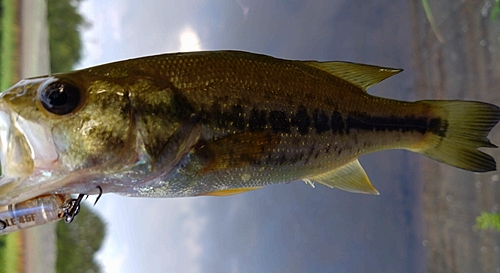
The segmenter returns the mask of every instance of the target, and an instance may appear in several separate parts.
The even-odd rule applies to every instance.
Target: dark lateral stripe
[[[331,116],[331,123],[330,121],[332,131],[334,134],[337,133],[349,133],[349,129],[343,117],[339,112],[335,111],[334,111]]]
[[[141,97],[133,97],[133,103],[129,106],[134,108],[134,112],[141,117],[152,116],[156,116],[165,118],[183,120],[190,117],[194,110],[194,109],[188,99],[180,92],[174,89],[171,94],[170,101],[156,101],[155,103],[151,103]],[[123,114],[130,114],[131,109],[127,107],[121,110]],[[128,96],[128,93],[125,94]]]
[[[253,108],[250,112],[249,118],[248,119],[249,129],[252,130],[256,131],[260,130],[264,130],[267,124],[266,111],[260,110],[256,108]]]
[[[417,132],[423,134],[430,132],[437,134],[444,137],[447,127],[440,118],[433,118],[431,119],[423,117],[410,116],[400,117],[388,116],[390,117],[375,117],[362,114],[356,114],[350,115],[344,121],[345,128],[343,132],[347,133],[351,130],[355,129],[358,130],[381,131]],[[335,128],[335,131],[341,132],[342,128]]]
[[[330,130],[330,126],[329,117],[322,111],[317,110],[319,109],[315,109],[313,113],[313,125],[317,133],[321,134],[322,133]]]
[[[292,126],[298,127],[297,128],[299,133],[303,135],[308,134],[311,123],[311,119],[308,113],[306,108],[304,106],[300,106],[298,110],[292,118]]]
[[[441,120],[441,118],[434,118],[418,117],[413,115],[401,117],[392,116],[386,117],[376,117],[361,113],[357,113],[351,114],[345,117],[335,110],[330,117],[330,125],[333,133],[344,134],[349,134],[351,130],[380,131],[390,131],[413,132],[417,132],[423,134],[430,132],[438,135],[444,137],[448,126],[446,121]]]
[[[293,127],[302,135],[309,134],[311,130],[319,135],[329,131],[335,134],[349,134],[352,130],[375,131],[388,131],[417,132],[423,134],[431,132],[443,137],[445,136],[447,128],[447,122],[437,118],[418,117],[413,115],[401,117],[397,116],[381,117],[375,117],[365,113],[355,113],[345,116],[335,110],[329,115],[322,110],[316,109],[309,113],[304,106],[300,106],[296,112],[292,114],[284,111],[269,111],[261,110],[256,107],[252,108],[245,119],[244,107],[240,105],[235,105],[228,111],[221,112],[220,105],[213,105],[209,111],[203,110],[200,113],[201,118],[206,122],[213,124],[221,128],[226,128],[233,127],[241,130],[245,128],[251,131],[259,131],[269,128],[276,133],[290,133]]]
[[[270,111],[268,118],[269,123],[271,128],[274,132],[289,133],[290,133],[291,122],[289,120],[285,112],[281,111]]]

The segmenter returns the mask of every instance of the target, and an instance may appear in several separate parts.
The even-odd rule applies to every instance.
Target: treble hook
[[[81,205],[80,204],[82,200],[84,197],[88,198],[88,195],[84,194],[79,194],[77,198],[75,199],[71,199],[68,201],[67,208],[65,214],[65,221],[66,223],[70,223],[74,220],[75,216],[79,213]],[[94,207],[95,206],[98,200],[99,200],[103,193],[102,187],[98,185],[97,187],[99,190],[99,194],[94,203]]]
[[[102,190],[101,186],[98,185],[97,187],[99,190],[99,194],[96,199],[94,203],[94,207],[95,206],[102,195],[103,194],[103,190]]]
[[[75,199],[70,199],[68,202],[68,208],[66,212],[65,213],[65,222],[67,223],[71,223],[74,219],[75,216],[79,213],[80,209],[80,204],[85,194],[79,194],[77,198]]]

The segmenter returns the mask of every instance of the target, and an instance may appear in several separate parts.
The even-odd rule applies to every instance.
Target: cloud
[[[200,37],[200,30],[205,37],[211,28],[204,28],[193,24],[203,8],[206,0],[170,1],[146,0],[139,2],[127,0],[95,1],[90,0],[81,2],[80,10],[91,24],[91,27],[83,31],[84,51],[84,58],[78,67],[85,67],[108,62],[135,57],[170,52],[201,50],[201,46],[204,42]]]
[[[200,213],[200,208],[205,206],[205,199],[195,198],[158,199],[132,198],[110,195],[106,195],[99,201],[98,212],[104,217],[108,225],[107,235],[102,248],[97,257],[98,261],[105,266],[105,272],[140,272],[148,268],[148,272],[164,272],[168,270],[174,272],[203,272],[201,261],[206,252],[203,242],[203,233],[206,228],[208,220],[206,216]]]
[[[113,0],[111,1],[83,1],[80,5],[79,10],[87,21],[90,23],[90,27],[86,28],[82,30],[83,49],[83,58],[78,67],[87,67],[101,63],[113,61],[119,58],[119,50],[112,50],[116,48],[116,44],[123,43],[124,32],[123,23],[125,14],[130,10],[127,1]]]
[[[103,48],[101,42],[101,38],[106,30],[104,23],[103,25],[104,18],[104,14],[100,13],[96,5],[91,1],[83,1],[80,5],[79,10],[86,19],[91,25],[87,28],[82,30],[83,52],[83,59],[81,62],[80,66],[86,66],[87,62],[93,64],[103,56]]]
[[[103,245],[115,245],[115,247],[103,249],[96,253],[95,259],[102,267],[103,272],[126,272],[125,267],[125,261],[131,257],[130,250],[129,246],[117,247],[120,243],[109,241],[111,239],[105,239]],[[106,238],[110,238],[109,234]]]
[[[183,42],[179,37],[188,30],[195,34],[198,40],[197,44],[201,44],[199,40],[199,33],[194,31],[198,27],[192,24],[194,18],[198,13],[206,0],[170,1],[147,0],[139,2],[130,2],[130,6],[129,11],[124,15],[123,28],[127,30],[124,34],[124,38],[127,42],[122,49],[133,55],[140,56],[179,51]],[[192,35],[185,38],[193,39],[195,36]]]
[[[179,51],[183,52],[192,51],[199,51],[201,50],[201,46],[199,37],[195,30],[188,26],[181,32],[180,39],[180,47]]]

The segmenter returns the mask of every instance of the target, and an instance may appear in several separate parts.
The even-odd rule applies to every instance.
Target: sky
[[[108,225],[107,236],[97,258],[107,272],[263,272],[421,272],[425,263],[422,242],[422,221],[420,213],[420,189],[418,167],[420,156],[400,151],[388,151],[362,157],[360,160],[381,196],[356,195],[319,186],[314,189],[300,182],[270,186],[260,190],[230,197],[206,197],[163,199],[129,198],[111,194],[104,195],[95,207]],[[281,58],[319,60],[345,60],[401,68],[405,68],[405,72],[370,89],[370,93],[386,97],[410,100],[414,99],[410,51],[411,47],[409,8],[405,1],[297,0],[237,0],[231,1],[187,0],[183,1],[153,0],[136,1],[128,0],[85,0],[80,9],[91,24],[84,32],[84,57],[78,67],[84,67],[147,55],[184,51],[224,49],[235,49],[262,53]]]

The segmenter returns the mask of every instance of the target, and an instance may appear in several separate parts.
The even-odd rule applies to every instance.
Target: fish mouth
[[[0,186],[0,205],[10,204],[20,202],[47,192],[47,185],[43,182],[54,178],[53,170],[58,161],[59,157],[50,132],[50,128],[42,123],[33,122],[24,118],[10,108],[2,96],[0,99],[0,163],[1,167]]]

